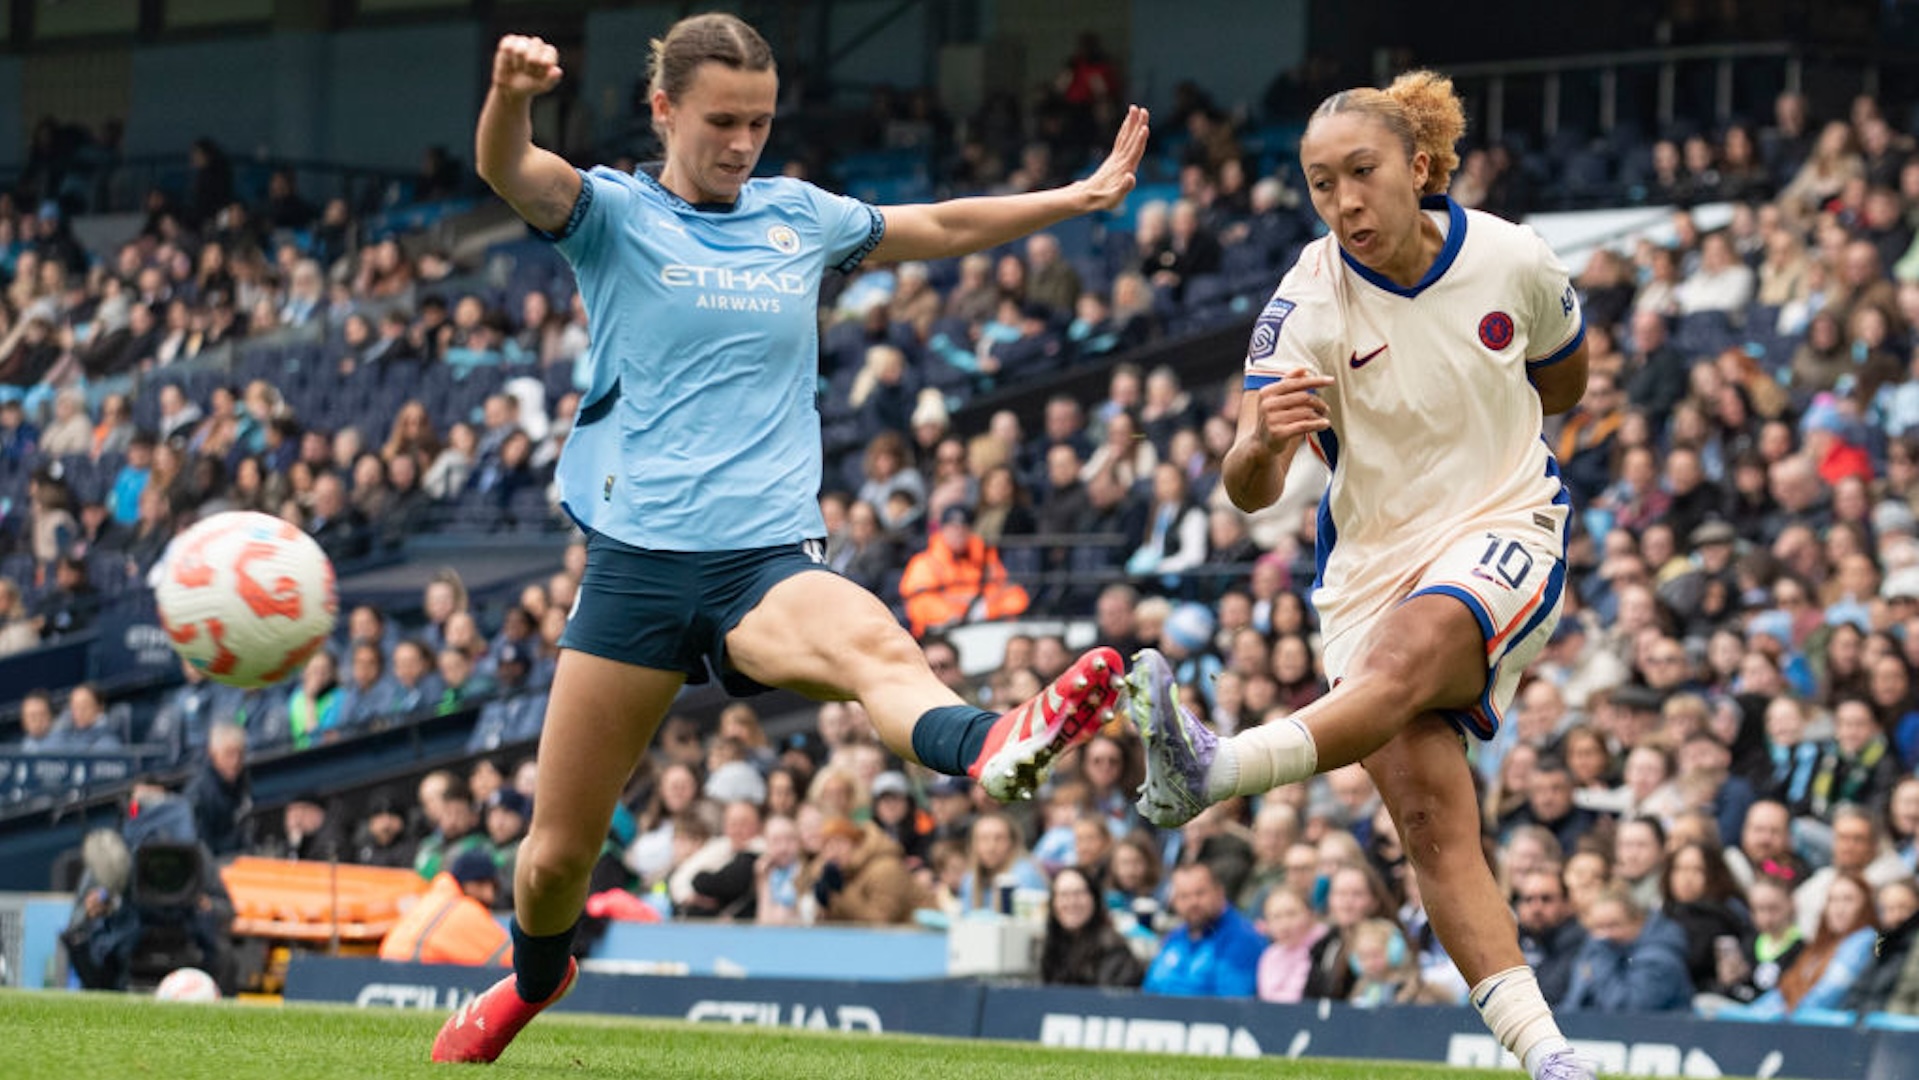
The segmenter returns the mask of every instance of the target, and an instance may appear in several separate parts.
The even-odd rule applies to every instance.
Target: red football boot
[[[969,767],[968,774],[981,782],[990,796],[1002,802],[1030,798],[1049,775],[1051,764],[1060,753],[1090,740],[1117,707],[1123,668],[1119,654],[1111,648],[1101,647],[1088,651],[1036,697],[1002,715],[993,725],[977,760]]]
[[[510,975],[472,999],[446,1021],[433,1044],[431,1060],[435,1062],[465,1062],[488,1063],[495,1061],[524,1027],[538,1014],[565,996],[577,982],[578,961],[569,957],[567,972],[559,988],[542,1002],[528,1003],[520,997],[516,988],[516,976]]]

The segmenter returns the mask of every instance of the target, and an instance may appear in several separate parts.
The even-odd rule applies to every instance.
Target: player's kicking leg
[[[1062,754],[1088,741],[1115,712],[1122,696],[1123,662],[1115,650],[1100,647],[1089,651],[1031,700],[1001,715],[966,704],[933,674],[919,646],[872,593],[834,574],[808,571],[780,580],[726,636],[727,659],[738,671],[763,684],[790,688],[820,700],[857,699],[865,708],[883,743],[895,752],[945,774],[973,776],[996,800],[1007,801],[1032,797]]]

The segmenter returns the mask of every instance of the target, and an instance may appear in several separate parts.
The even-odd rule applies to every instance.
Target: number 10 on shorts
[[[1487,545],[1472,573],[1477,577],[1513,589],[1520,589],[1534,567],[1534,556],[1521,542],[1488,532],[1486,536]]]

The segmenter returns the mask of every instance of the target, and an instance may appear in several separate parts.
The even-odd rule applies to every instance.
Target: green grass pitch
[[[491,1069],[431,1065],[427,1049],[443,1017],[434,1012],[358,1010],[340,1006],[202,1005],[169,1004],[135,996],[38,992],[0,992],[0,1075],[13,1080],[190,1080],[361,1080],[365,1078],[646,1078],[650,1080],[1006,1080],[1010,1078],[1112,1080],[1515,1080],[1520,1074],[1394,1063],[1219,1059],[1052,1049],[1027,1044],[890,1035],[877,1036],[688,1024],[683,1022],[549,1015],[535,1022]]]

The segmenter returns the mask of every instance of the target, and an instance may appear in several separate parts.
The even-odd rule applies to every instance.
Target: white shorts
[[[1490,741],[1515,697],[1523,673],[1544,647],[1559,620],[1566,569],[1560,552],[1529,535],[1503,530],[1487,530],[1451,544],[1428,565],[1406,597],[1445,594],[1462,602],[1477,621],[1486,646],[1487,683],[1478,703],[1469,710],[1448,710],[1446,715],[1462,732]],[[1390,609],[1390,605],[1348,625],[1328,627],[1322,655],[1328,681],[1336,683],[1370,640],[1374,628]]]

